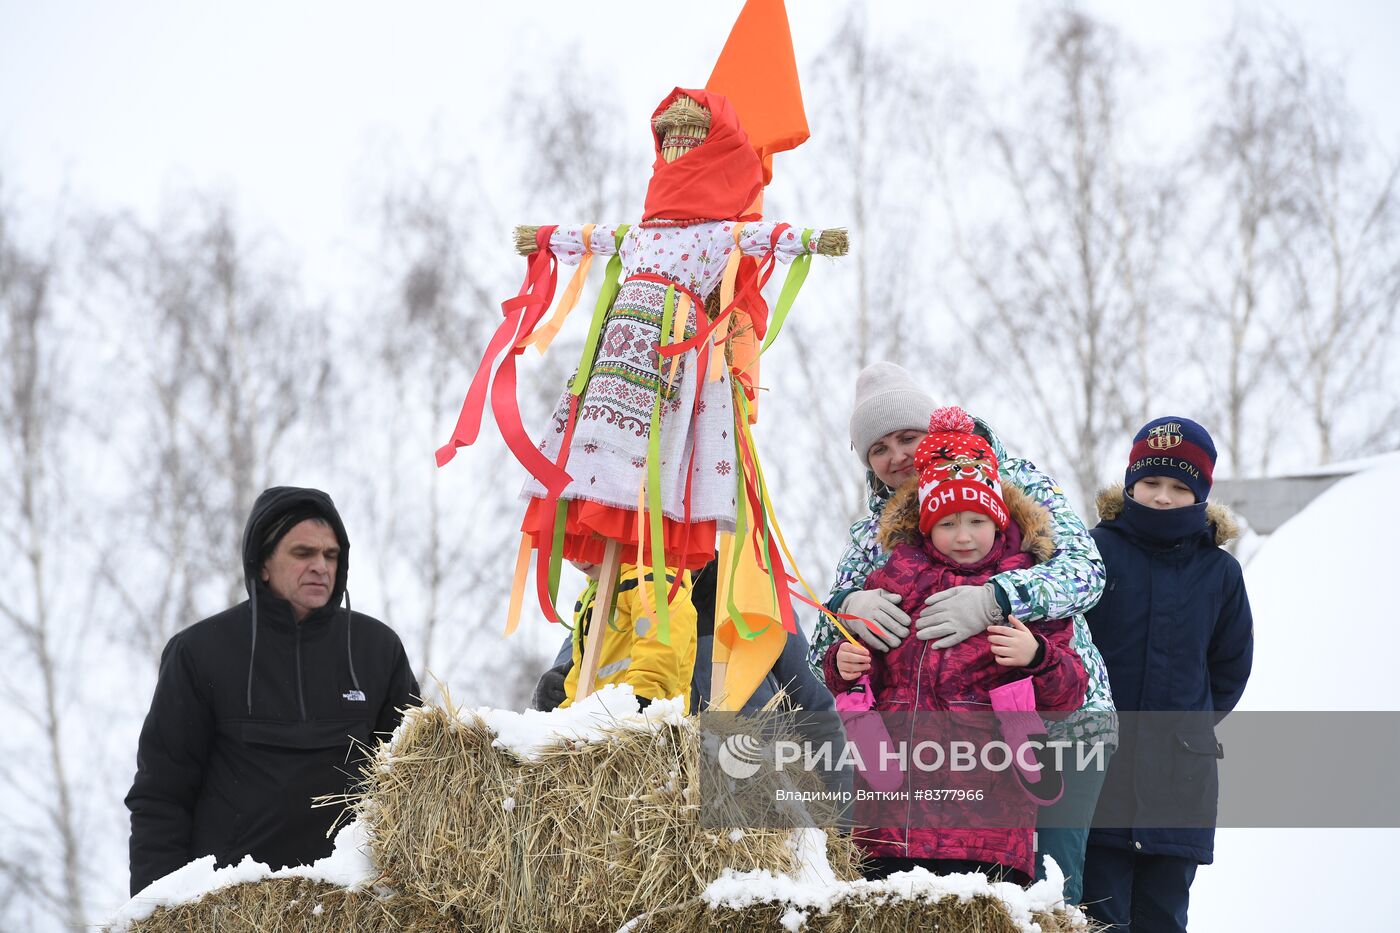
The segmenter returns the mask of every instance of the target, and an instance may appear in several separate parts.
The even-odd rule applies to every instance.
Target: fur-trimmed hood
[[[1003,485],[1002,496],[1012,520],[1022,532],[1022,551],[1030,555],[1039,563],[1047,561],[1055,552],[1052,515],[1047,509],[1013,486]],[[884,508],[880,523],[879,542],[888,553],[901,543],[919,545],[925,538],[919,529],[918,479],[914,478],[896,490]]]
[[[1206,510],[1206,520],[1212,531],[1214,543],[1222,548],[1240,536],[1239,524],[1233,512],[1223,504],[1208,502]],[[1100,490],[1097,495],[1095,505],[1100,521],[1108,521],[1120,517],[1124,510],[1125,490],[1123,484],[1116,484]]]

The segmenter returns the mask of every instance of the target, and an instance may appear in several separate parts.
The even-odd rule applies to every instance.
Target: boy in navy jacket
[[[1202,426],[1182,417],[1163,417],[1147,423],[1135,436],[1123,485],[1099,493],[1100,525],[1091,531],[1108,572],[1103,598],[1085,617],[1106,664],[1113,693],[1120,710],[1151,712],[1156,716],[1124,717],[1120,748],[1110,763],[1094,826],[1120,825],[1118,816],[1131,816],[1132,829],[1095,828],[1089,833],[1083,897],[1092,918],[1139,932],[1185,930],[1190,887],[1198,865],[1212,863],[1219,749],[1212,725],[1234,708],[1244,690],[1252,663],[1252,619],[1241,566],[1222,546],[1238,533],[1228,509],[1207,503],[1217,451],[1210,436]],[[1176,814],[1188,810],[1205,815],[1185,828],[1151,828],[1139,817],[1154,801]],[[1164,711],[1184,711],[1181,728],[1163,729]]]

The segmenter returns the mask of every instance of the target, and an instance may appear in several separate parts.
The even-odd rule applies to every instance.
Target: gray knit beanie
[[[861,461],[869,468],[868,454],[872,445],[881,437],[893,431],[909,428],[927,431],[930,418],[936,406],[933,398],[918,387],[905,369],[891,362],[877,362],[865,368],[858,376],[853,410],[850,421],[850,435],[853,448]]]

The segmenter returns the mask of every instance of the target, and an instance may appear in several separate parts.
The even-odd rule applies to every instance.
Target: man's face
[[[265,562],[260,577],[275,595],[287,600],[292,606],[296,619],[299,623],[307,614],[326,605],[335,582],[340,551],[340,546],[333,530],[327,525],[315,519],[306,519],[294,526],[278,543],[273,553]]]

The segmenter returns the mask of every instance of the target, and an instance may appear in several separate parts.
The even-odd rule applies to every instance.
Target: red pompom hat
[[[998,460],[989,442],[975,433],[975,421],[961,407],[949,406],[935,410],[929,422],[929,433],[917,446],[914,456],[915,465],[919,472],[920,529],[926,536],[942,516],[965,511],[975,511],[988,516],[1003,532],[1009,523],[1009,514],[1002,496],[998,473]]]

